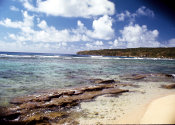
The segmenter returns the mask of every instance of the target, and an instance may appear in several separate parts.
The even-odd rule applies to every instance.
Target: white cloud
[[[112,18],[107,15],[97,18],[93,21],[92,28],[92,30],[88,29],[87,28],[79,19],[77,22],[77,27],[72,29],[64,29],[60,30],[56,29],[56,27],[48,25],[46,21],[47,20],[42,20],[38,17],[31,15],[29,15],[27,11],[21,11],[21,12],[23,16],[23,20],[21,21],[16,21],[12,20],[9,18],[3,19],[5,20],[0,20],[0,25],[9,28],[19,29],[19,31],[14,33],[8,33],[8,36],[4,36],[6,37],[5,41],[14,41],[12,42],[1,42],[0,45],[2,45],[0,49],[3,50],[7,51],[8,49],[12,51],[16,51],[21,50],[19,51],[38,52],[53,52],[59,49],[60,51],[62,50],[75,51],[74,49],[79,50],[76,46],[72,46],[68,45],[68,42],[79,42],[81,41],[90,42],[85,45],[88,49],[102,49],[105,47],[103,42],[100,40],[105,40],[112,39],[114,35],[114,30],[112,27],[112,22],[113,22]],[[34,24],[35,19],[36,17],[36,24]]]
[[[34,16],[32,16],[28,15],[27,11],[23,11],[25,12],[22,12],[23,16],[23,21],[12,21],[12,20],[8,18],[4,20],[0,21],[0,25],[2,25],[6,27],[19,29],[22,31],[14,34],[9,34],[9,38],[10,38],[17,41],[21,41],[40,42],[65,42],[84,41],[89,41],[90,39],[86,34],[86,30],[87,30],[83,23],[80,21],[77,22],[77,28],[75,29],[68,29],[58,30],[54,27],[52,26],[48,26],[46,21],[44,20],[40,21],[40,19],[36,19],[38,20],[37,28],[38,26],[39,30],[34,30],[33,25],[34,27]]]
[[[135,21],[135,18],[139,16],[147,16],[154,17],[154,12],[148,8],[144,7],[146,6],[141,6],[143,7],[138,8],[135,13],[132,13],[127,10],[121,13],[116,14],[118,22],[119,21],[124,21],[125,19],[129,19],[130,23],[131,22]]]
[[[28,16],[24,16],[24,20],[23,22],[19,21],[18,22],[14,22],[9,19],[6,19],[5,21],[2,21],[1,20],[0,24],[6,26],[6,27],[17,28],[22,29],[20,30],[24,31],[19,34],[11,34],[8,36],[12,39],[19,41],[23,41],[42,42],[66,42],[85,41],[91,41],[91,39],[102,39],[106,40],[111,39],[114,35],[114,31],[112,28],[112,18],[106,15],[98,19],[93,21],[93,30],[88,30],[80,20],[77,21],[77,28],[75,29],[68,29],[58,30],[54,27],[52,26],[48,26],[46,21],[44,20],[40,21],[39,20],[37,25],[40,30],[35,30],[32,28],[33,24],[33,19],[29,18],[29,14]],[[9,20],[10,21],[6,21],[7,20]]]
[[[94,44],[98,46],[100,46],[104,45],[102,41],[96,41]]]
[[[42,20],[41,22],[37,21],[39,22],[37,26],[42,29],[46,29],[48,27],[46,21]]]
[[[78,26],[82,28],[84,28],[84,24],[79,20],[78,19],[77,24]]]
[[[31,43],[16,41],[14,42],[10,41],[6,42],[4,41],[0,41],[0,50],[2,51],[6,51],[21,52],[46,52],[44,53],[49,52],[53,52],[68,53],[74,52],[72,47],[72,52],[70,49],[68,52],[68,47],[69,48],[66,43],[62,42],[56,43],[52,44],[54,43]],[[67,51],[65,51],[66,49]]]
[[[90,50],[95,49],[93,50],[98,49],[104,49],[104,47],[105,47],[103,42],[101,41],[97,41],[90,43],[86,43],[85,45],[88,50]]]
[[[9,36],[11,39],[15,39],[16,38],[14,34],[9,34]]]
[[[167,44],[167,47],[175,47],[175,38],[171,39],[170,39]]]
[[[21,41],[40,42],[68,42],[87,41],[92,41],[92,39],[103,39],[107,40],[112,38],[114,35],[114,31],[112,28],[112,18],[106,15],[103,16],[93,21],[93,26],[92,24],[93,30],[88,30],[80,20],[77,21],[77,28],[71,29],[66,29],[58,30],[53,26],[48,26],[47,22],[44,20],[40,20],[38,17],[36,26],[40,29],[35,30],[34,27],[34,16],[30,16],[27,12],[28,11],[22,11],[23,17],[23,21],[12,21],[12,20],[8,18],[4,20],[0,21],[0,25],[11,28],[16,28],[21,30],[20,32],[13,34],[9,34],[9,38],[10,38],[17,41]]]
[[[115,39],[112,46],[110,47],[113,48],[127,48],[127,42],[126,41],[122,41],[122,42],[117,39]]]
[[[20,49],[21,45],[21,43],[19,42],[8,42],[0,41],[0,50],[3,51],[10,51],[8,50],[12,51],[16,51]]]
[[[100,39],[108,40],[112,38],[113,38],[114,35],[114,31],[112,27],[112,20],[113,22],[112,18],[107,15],[103,15],[105,16],[99,18],[99,19],[93,21],[93,31],[89,31],[88,34],[89,36],[93,38]]]
[[[111,41],[108,42],[109,45],[113,45],[113,42]]]
[[[48,26],[45,20],[43,20],[37,24],[38,28],[40,28],[40,30],[36,30],[32,29],[32,33],[31,31],[21,32],[21,33],[16,35],[11,33],[9,37],[12,38],[17,41],[23,41],[40,42],[69,42],[82,41],[80,40],[85,41],[89,39],[85,36],[86,35],[81,34],[80,29],[81,27],[78,26],[77,29],[70,30],[70,29],[57,30],[56,28],[52,26]]]
[[[12,20],[8,18],[4,19],[6,20],[0,21],[0,25],[2,25],[6,27],[12,28],[16,28],[20,29],[24,32],[28,32],[31,31],[31,27],[33,27],[34,23],[33,22],[34,16],[32,16],[28,15],[27,11],[22,11],[23,17],[24,18],[23,21],[12,21]]]
[[[127,11],[117,14],[117,17],[118,21],[123,21],[127,18],[130,18],[135,15],[130,15],[132,14],[128,11]]]
[[[154,17],[154,12],[153,11],[149,9],[144,6],[143,6],[139,8],[136,12],[137,15],[141,15]]]
[[[113,47],[120,48],[129,48],[146,47],[160,47],[161,45],[157,40],[157,38],[159,34],[158,30],[148,30],[146,25],[143,25],[141,26],[137,24],[133,25],[131,25],[125,26],[123,30],[120,30],[121,36],[122,37],[118,37],[113,43]]]
[[[86,47],[89,48],[93,48],[94,46],[92,44],[88,43],[86,43]]]
[[[39,12],[46,13],[44,14],[55,16],[72,17],[82,17],[87,18],[102,15],[113,15],[115,11],[115,8],[114,3],[113,3],[108,0],[68,0],[70,1],[64,0],[47,0],[41,1],[43,0],[37,0],[36,3],[36,7],[31,4],[30,0],[23,0],[23,3],[24,7],[30,11]]]
[[[14,6],[10,6],[10,10],[15,11],[19,11],[19,9]]]

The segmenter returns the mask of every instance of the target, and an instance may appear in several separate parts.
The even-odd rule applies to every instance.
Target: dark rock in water
[[[3,119],[9,121],[7,120],[12,120],[18,118],[21,114],[15,110],[15,111],[7,109],[8,108],[2,108],[1,106],[0,111],[0,121]]]
[[[105,80],[98,83],[99,84],[104,84],[115,83],[115,80]]]
[[[165,74],[166,78],[167,77],[175,78],[175,75],[173,74]]]
[[[146,81],[157,82],[164,82],[162,81],[167,82],[173,82],[175,79],[174,78],[174,74],[167,74],[159,73],[155,73],[153,74],[138,74],[126,75],[120,76],[121,79],[128,80],[141,81],[148,82]]]
[[[133,79],[134,80],[140,80],[146,78],[146,75],[141,74],[133,76],[132,80]]]
[[[72,107],[77,105],[83,101],[90,100],[100,95],[107,94],[116,94],[130,91],[128,90],[123,90],[118,88],[116,84],[109,83],[111,82],[116,82],[113,80],[109,80],[111,81],[101,82],[103,83],[107,83],[109,84],[99,84],[91,86],[87,86],[83,87],[68,89],[63,90],[59,90],[37,95],[33,95],[21,97],[16,98],[11,101],[12,106],[5,109],[1,111],[0,116],[0,120],[4,123],[12,122],[28,124],[47,124],[54,123],[59,124],[61,119],[64,117],[68,116],[69,113],[65,112],[63,114],[62,110],[70,109]],[[62,122],[64,121],[63,119]]]
[[[95,83],[97,83],[103,81],[102,79],[90,79],[90,82]]]
[[[90,79],[90,81],[96,84],[108,84],[115,83],[115,80],[109,80],[97,79]]]
[[[175,83],[171,84],[165,85],[160,86],[163,88],[170,89],[174,89],[175,87]]]
[[[132,75],[131,75],[127,76],[129,75],[124,76],[120,76],[123,78],[127,80],[141,80],[147,77],[147,75],[145,74],[134,74]]]

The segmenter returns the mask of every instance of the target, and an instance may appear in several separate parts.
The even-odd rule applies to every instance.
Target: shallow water
[[[1,52],[0,55],[0,105],[7,105],[10,99],[14,97],[28,94],[32,94],[42,90],[71,87],[76,86],[85,85],[90,83],[89,79],[94,78],[100,78],[107,79],[114,78],[120,80],[119,76],[128,74],[153,73],[158,73],[175,74],[175,60],[163,59],[126,58],[120,57],[106,57],[90,56],[68,55],[51,54],[29,53],[9,53]]]

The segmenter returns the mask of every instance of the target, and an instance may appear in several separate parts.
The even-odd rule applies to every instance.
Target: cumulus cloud
[[[154,12],[148,8],[144,7],[146,6],[141,6],[143,7],[138,8],[135,13],[132,13],[127,10],[121,13],[118,13],[116,14],[118,22],[119,21],[125,21],[123,20],[128,19],[132,22],[136,20],[134,19],[139,16],[145,16],[154,17]]]
[[[169,40],[167,44],[167,47],[175,47],[175,38],[173,38]]]
[[[154,17],[154,12],[153,11],[149,9],[144,6],[143,6],[139,8],[138,9],[136,12],[137,15],[149,16]]]
[[[104,49],[104,45],[103,47],[104,43],[101,41],[97,41],[90,43],[86,43],[85,45],[88,50],[97,49]]]
[[[98,46],[100,46],[104,45],[102,41],[96,41],[94,44]]]
[[[16,28],[21,30],[21,32],[19,33],[13,34],[9,34],[9,38],[10,38],[17,41],[22,41],[41,42],[64,42],[81,41],[85,41],[89,40],[87,36],[82,33],[85,30],[83,25],[79,20],[78,23],[77,29],[68,29],[58,30],[54,27],[52,26],[48,26],[46,20],[38,21],[37,27],[41,30],[34,30],[33,25],[34,25],[33,20],[34,22],[34,16],[30,16],[27,12],[28,11],[24,11],[23,13],[22,11],[23,17],[23,21],[12,21],[12,20],[8,18],[4,20],[0,21],[0,25],[11,28]]]
[[[63,29],[59,30],[55,27],[51,25],[48,25],[47,21],[46,20],[42,20],[38,17],[33,15],[31,15],[26,11],[21,11],[23,19],[18,21],[15,21],[9,18],[3,19],[5,20],[0,20],[0,25],[9,28],[19,29],[19,31],[12,33],[9,32],[7,36],[6,35],[4,40],[8,42],[0,42],[0,49],[6,51],[7,51],[7,45],[9,50],[13,51],[17,51],[19,50],[23,51],[44,52],[50,52],[59,49],[60,51],[64,49],[65,50],[73,51],[81,49],[75,46],[69,46],[73,43],[67,43],[70,42],[80,42],[84,41],[84,46],[88,49],[103,49],[105,44],[101,41],[104,40],[108,40],[113,38],[114,36],[114,30],[112,27],[113,20],[110,16],[106,14],[102,16],[95,17],[92,23],[92,29],[88,29],[84,24],[84,23],[79,20],[78,19],[76,28]],[[30,3],[28,6],[30,7]],[[13,42],[9,42],[10,41],[14,41]],[[93,15],[88,15],[91,16]],[[91,41],[96,41],[94,42]]]
[[[118,13],[117,16],[117,20],[119,21],[123,21],[127,18],[129,18],[136,17],[129,12],[130,11],[124,11],[126,12]]]
[[[130,25],[124,27],[123,30],[120,30],[121,36],[122,37],[118,37],[115,41],[114,39],[113,46],[113,47],[120,48],[129,48],[146,47],[159,47],[161,46],[160,42],[157,41],[157,38],[159,34],[158,30],[154,29],[156,30],[148,30],[147,26],[145,25],[140,26],[140,25],[137,24],[133,25],[130,24]]]
[[[40,42],[68,42],[83,41],[89,40],[88,37],[81,34],[80,29],[81,27],[78,26],[76,30],[75,28],[73,31],[69,29],[58,30],[54,27],[52,26],[48,26],[46,21],[44,20],[43,20],[37,24],[38,28],[40,28],[40,30],[37,30],[31,29],[32,31],[21,32],[20,34],[10,34],[9,37],[17,41],[23,41]]]
[[[15,11],[19,11],[19,9],[18,8],[14,6],[10,6],[10,10]]]
[[[44,14],[55,16],[72,17],[82,17],[86,18],[103,15],[113,15],[115,11],[115,8],[114,3],[113,3],[108,0],[68,0],[70,1],[64,0],[37,0],[36,2],[36,6],[33,5],[31,1],[30,3],[31,0],[22,0],[24,7],[30,11],[39,12],[46,13]]]
[[[28,15],[27,11],[22,11],[23,17],[24,18],[23,21],[12,21],[11,19],[7,18],[4,20],[0,21],[0,25],[2,25],[6,27],[12,28],[16,28],[20,29],[24,32],[30,32],[32,27],[33,27],[34,23],[33,22],[34,16],[32,16]]]
[[[93,26],[92,24],[93,30],[94,31],[89,31],[88,34],[90,37],[100,39],[108,40],[112,38],[113,38],[114,34],[114,31],[112,27],[112,20],[113,22],[112,18],[107,15],[103,15],[105,16],[99,18],[99,19],[93,21]]]
[[[33,25],[33,17],[28,15],[29,14],[25,11],[24,10],[23,15],[24,19],[22,23],[22,21],[12,22],[11,19],[7,18],[5,20],[1,21],[0,20],[0,24],[7,27],[16,28],[21,28],[25,26],[29,26]]]
[[[77,22],[77,28],[71,29],[65,29],[59,30],[57,29],[53,26],[48,26],[47,22],[44,20],[40,20],[38,17],[36,25],[38,29],[34,29],[34,16],[29,15],[26,11],[22,12],[23,16],[23,21],[12,21],[12,20],[8,18],[4,20],[0,21],[0,25],[11,28],[16,28],[21,30],[21,32],[13,34],[11,33],[9,34],[9,38],[10,38],[17,41],[22,41],[41,42],[68,42],[87,41],[92,41],[92,39],[103,39],[107,40],[112,38],[114,34],[114,30],[112,28],[112,18],[106,15],[103,16],[93,21],[93,26],[92,24],[93,30],[90,30],[85,27],[83,23],[79,20]]]

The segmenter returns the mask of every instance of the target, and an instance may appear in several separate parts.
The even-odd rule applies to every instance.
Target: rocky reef
[[[73,116],[69,109],[79,104],[80,102],[85,101],[91,100],[95,97],[105,94],[116,94],[130,91],[128,90],[119,89],[117,85],[114,80],[110,80],[112,81],[102,81],[98,84],[87,86],[69,89],[55,90],[54,91],[42,94],[32,95],[14,98],[11,102],[11,107],[1,108],[0,117],[0,122],[4,124],[49,124],[54,123],[59,124],[66,123],[73,124],[77,124],[77,123],[74,118],[69,116]],[[74,117],[75,115],[77,113],[74,113]],[[106,83],[108,84],[103,84]]]
[[[86,86],[85,86],[63,89],[53,90],[49,90],[39,94],[37,94],[25,96],[13,98],[10,102],[10,106],[6,107],[0,107],[0,123],[5,124],[24,124],[28,125],[33,124],[79,124],[76,120],[81,114],[82,113],[72,110],[75,106],[78,106],[81,102],[86,101],[90,101],[94,99],[95,97],[106,94],[115,95],[120,93],[129,92],[129,91],[130,90],[126,89],[126,86],[138,88],[140,86],[136,84],[132,84],[135,82],[144,81],[163,82],[167,83],[167,81],[169,81],[168,83],[173,83],[171,84],[167,84],[160,86],[168,89],[175,88],[175,82],[174,75],[167,74],[163,74],[159,73],[160,74],[132,74],[121,76],[120,75],[120,79],[125,81],[127,82],[123,82],[117,81],[113,79],[107,79],[107,80],[95,78],[87,79],[92,83]]]
[[[175,83],[171,83],[173,84],[168,84],[167,86],[167,84],[160,86],[163,88],[170,89],[174,89],[175,87]]]
[[[155,73],[156,74],[130,74],[122,76],[119,77],[123,80],[136,81],[154,82],[175,82],[174,75],[172,74]]]

